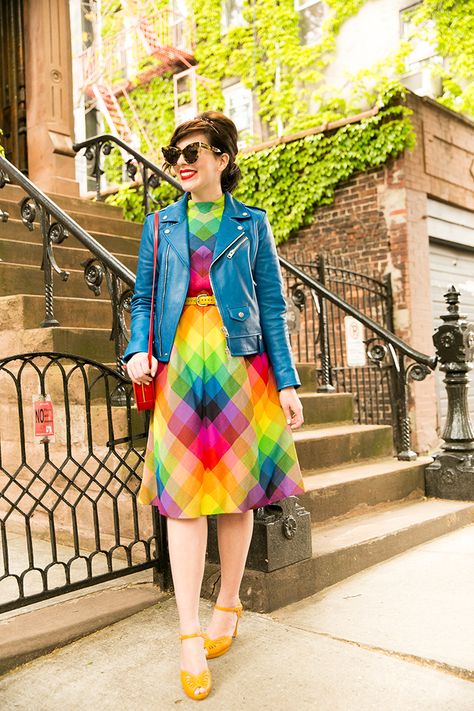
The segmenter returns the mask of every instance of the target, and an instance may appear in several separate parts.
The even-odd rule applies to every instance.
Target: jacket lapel
[[[161,215],[162,231],[163,237],[172,247],[186,266],[190,268],[189,249],[189,233],[187,217],[187,202],[191,193],[185,192],[183,196],[177,201],[163,210]],[[216,237],[213,261],[238,237],[245,234],[246,220],[250,220],[251,216],[243,203],[235,198],[230,193],[226,192],[223,212],[220,225]]]
[[[239,237],[245,235],[246,221],[251,219],[250,215],[244,204],[236,199],[229,192],[225,192],[225,203],[220,225],[217,233],[213,257],[213,261],[217,259],[222,252],[226,250],[229,245]]]

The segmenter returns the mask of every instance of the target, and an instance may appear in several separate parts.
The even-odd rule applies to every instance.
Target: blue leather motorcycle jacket
[[[210,281],[217,305],[202,308],[218,308],[223,324],[222,328],[231,355],[236,356],[267,352],[278,390],[291,386],[298,388],[301,384],[292,353],[287,324],[283,281],[274,238],[265,210],[247,205],[225,192],[224,208],[215,244],[214,254],[210,268]],[[154,317],[153,354],[159,361],[168,362],[187,293],[190,279],[189,235],[187,216],[187,202],[191,193],[186,192],[179,200],[160,210],[159,232]],[[135,352],[147,352],[153,271],[153,212],[145,217],[139,250],[135,289],[131,301],[131,337],[123,357],[125,363]]]

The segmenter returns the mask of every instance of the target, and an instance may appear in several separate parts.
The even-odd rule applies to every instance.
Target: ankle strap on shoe
[[[214,605],[215,608],[219,610],[230,612],[239,612],[243,610],[241,602],[238,606],[234,607],[224,607],[217,604]]]
[[[180,634],[179,637],[180,639],[184,639],[196,637],[203,637],[204,635],[203,631],[198,633],[184,634]]]

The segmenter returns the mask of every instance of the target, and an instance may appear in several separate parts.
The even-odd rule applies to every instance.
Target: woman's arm
[[[130,359],[136,352],[148,352],[148,342],[153,272],[154,255],[153,253],[154,241],[153,212],[146,215],[142,231],[138,258],[135,288],[131,301],[131,333],[129,342],[123,356],[124,363]],[[157,263],[157,277],[158,279],[159,268]]]
[[[266,347],[275,376],[278,391],[291,386],[297,388],[302,384],[294,363],[286,317],[287,308],[284,293],[284,286],[276,247],[271,227],[265,212],[257,226],[259,239],[254,268],[257,298],[263,335]]]

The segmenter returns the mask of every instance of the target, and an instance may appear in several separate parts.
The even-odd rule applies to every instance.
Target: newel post
[[[447,302],[447,314],[440,316],[444,323],[436,329],[433,338],[440,364],[440,370],[446,373],[443,381],[446,385],[448,404],[447,416],[442,438],[444,442],[441,446],[441,451],[434,455],[434,461],[425,470],[425,486],[427,495],[439,498],[462,500],[474,500],[474,430],[469,412],[467,395],[469,384],[469,371],[472,370],[474,358],[474,323],[467,322],[464,316],[459,313],[459,293],[453,285],[444,296]]]

